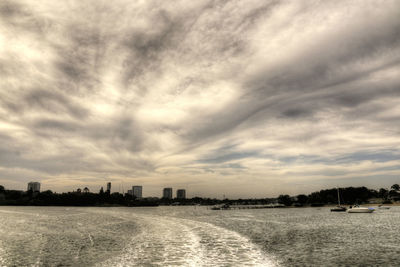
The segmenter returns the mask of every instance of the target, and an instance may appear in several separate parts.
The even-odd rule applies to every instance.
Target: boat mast
[[[340,201],[339,188],[337,188],[338,202],[339,207],[340,205]]]

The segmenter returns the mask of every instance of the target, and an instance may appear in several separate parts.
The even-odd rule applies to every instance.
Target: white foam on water
[[[1,267],[6,266],[5,255],[6,254],[5,251],[2,247],[1,241],[0,243],[0,265]]]
[[[152,216],[143,215],[134,219],[139,224],[142,230],[140,234],[133,237],[131,242],[124,250],[121,255],[102,263],[101,266],[213,266],[276,266],[278,264],[270,258],[247,238],[236,232],[219,227],[209,223],[200,222],[184,219],[150,215]]]
[[[88,233],[88,235],[90,242],[91,246],[95,245],[94,244],[93,239],[90,233]]]
[[[0,267],[7,266],[6,257],[7,259],[7,254],[5,249],[4,248],[3,242],[1,238],[0,238]],[[6,231],[4,228],[0,227],[0,237],[2,237],[5,235]]]

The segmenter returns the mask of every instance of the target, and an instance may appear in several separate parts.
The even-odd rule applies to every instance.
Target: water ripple
[[[123,252],[121,256],[109,260],[101,264],[103,266],[206,266],[230,266],[234,265],[247,266],[272,266],[277,265],[272,260],[267,258],[264,253],[253,244],[246,238],[235,232],[207,223],[169,217],[155,216],[142,216],[136,218],[139,222],[140,227],[144,230],[138,235],[133,237],[131,242]]]

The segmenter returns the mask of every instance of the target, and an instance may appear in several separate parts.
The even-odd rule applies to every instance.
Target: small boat
[[[347,208],[340,205],[340,199],[339,188],[337,188],[338,204],[339,205],[334,208],[330,209],[331,212],[344,212],[348,209]]]
[[[381,209],[390,209],[390,207],[388,206],[379,205],[378,208]]]
[[[369,207],[361,207],[357,205],[356,205],[352,207],[350,205],[350,208],[346,211],[349,213],[371,213],[376,209]]]
[[[335,207],[330,209],[331,212],[344,212],[348,209],[345,207],[341,206],[337,206]]]
[[[216,205],[212,207],[211,206],[211,210],[226,210],[230,209],[230,208],[229,204],[224,204],[222,205]]]

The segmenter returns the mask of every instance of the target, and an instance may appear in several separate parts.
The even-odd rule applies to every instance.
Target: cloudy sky
[[[144,186],[144,196],[159,196],[163,187],[186,188],[189,196],[232,197],[271,197],[281,193],[296,194],[337,186],[364,185],[374,188],[387,187],[400,180],[400,1],[171,1],[129,0],[107,1],[1,0],[0,5],[0,183],[7,188],[26,189],[26,183],[32,180],[42,181],[42,188],[60,192],[87,186],[95,192],[108,181],[113,182],[113,192],[137,184]]]

